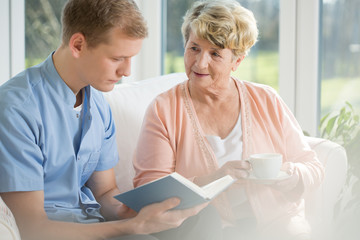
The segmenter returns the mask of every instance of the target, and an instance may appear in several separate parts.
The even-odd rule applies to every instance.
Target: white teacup
[[[252,167],[252,170],[255,177],[261,179],[271,179],[276,178],[279,174],[282,164],[282,155],[278,153],[258,153],[260,154],[256,154],[250,155],[249,161]]]

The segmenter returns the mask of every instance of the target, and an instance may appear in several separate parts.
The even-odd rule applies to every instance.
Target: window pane
[[[279,22],[279,0],[238,0],[242,5],[253,12],[257,21],[260,34],[259,40],[242,63],[238,69],[233,75],[241,79],[256,82],[268,84],[277,89],[278,87],[278,64]],[[192,4],[196,0],[185,0],[181,1],[175,0],[167,0],[166,27],[165,31],[166,37],[166,49],[164,65],[164,69],[165,73],[178,72],[184,72],[183,55],[184,51],[181,30],[181,25],[186,11]]]
[[[25,46],[26,68],[37,64],[41,62],[53,51],[58,47],[61,41],[61,15],[62,9],[67,0],[25,0]]]
[[[345,101],[347,101],[354,107],[356,111],[360,111],[360,16],[358,12],[360,8],[360,1],[356,0],[323,0],[321,52],[322,67],[321,74],[321,115],[323,116],[329,112],[338,111],[341,107],[345,106]]]

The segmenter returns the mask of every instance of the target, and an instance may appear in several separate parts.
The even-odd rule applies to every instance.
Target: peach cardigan
[[[291,222],[297,222],[298,231],[303,231],[308,227],[304,217],[304,203],[302,197],[306,190],[319,185],[323,177],[324,172],[323,167],[304,139],[302,130],[291,112],[283,101],[273,89],[267,86],[243,81],[235,80],[240,96],[243,139],[243,153],[240,158],[247,159],[250,154],[265,152],[280,152],[283,156],[283,161],[294,162],[295,171],[300,177],[301,185],[291,194],[286,196],[266,185],[257,184],[250,181],[239,181],[240,185],[245,186],[246,192],[259,226],[271,228],[275,218],[284,224]],[[197,117],[188,90],[188,80],[159,95],[150,105],[145,116],[134,160],[136,174],[133,185],[138,186],[168,174],[175,171],[190,179],[211,173],[219,168],[213,151],[207,141]],[[230,221],[232,215],[226,200],[226,194],[221,194],[213,204],[220,210],[224,220]]]

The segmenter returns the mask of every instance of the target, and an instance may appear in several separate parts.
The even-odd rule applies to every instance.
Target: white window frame
[[[141,10],[146,21],[148,26],[149,33],[148,37],[144,39],[142,48],[139,54],[133,58],[132,66],[131,75],[123,79],[123,82],[127,82],[136,81],[149,78],[154,77],[161,75],[162,63],[162,0],[135,0]]]
[[[321,0],[280,0],[280,21],[279,52],[280,56],[279,69],[279,88],[280,94],[292,111],[300,124],[303,130],[307,132],[312,136],[318,136],[318,127],[320,112],[320,91],[319,68],[319,30],[320,8]]]
[[[292,111],[303,129],[313,136],[317,136],[320,109],[319,64],[319,8],[322,0],[280,0],[280,21],[279,52],[280,56],[279,69],[279,88],[280,94]],[[25,0],[1,0],[0,5],[0,30],[5,37],[0,38],[0,84],[25,68]],[[139,7],[143,13],[149,28],[149,37],[144,40],[143,47],[139,55],[134,58],[132,69],[132,75],[124,81],[136,81],[161,75],[162,63],[162,10],[162,0],[136,0]]]
[[[2,0],[0,3],[0,30],[3,35],[0,39],[0,85],[6,81],[11,77],[15,75],[24,69],[25,65],[25,4],[24,0]]]

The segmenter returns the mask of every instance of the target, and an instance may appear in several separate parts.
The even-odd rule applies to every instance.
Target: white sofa
[[[14,218],[13,215],[9,209],[0,197],[0,239],[3,240],[20,240],[20,235]]]
[[[175,73],[131,83],[118,84],[112,92],[105,93],[105,97],[109,103],[111,107],[116,126],[117,134],[117,141],[120,160],[115,168],[117,184],[121,191],[125,191],[133,188],[132,181],[134,174],[132,163],[133,154],[139,134],[142,121],[146,108],[153,98],[160,93],[185,80],[187,76],[183,73]],[[306,203],[307,217],[317,232],[323,232],[331,223],[334,205],[345,181],[347,168],[347,162],[345,150],[339,145],[324,139],[308,137],[308,141],[310,145],[317,153],[321,161],[324,163],[326,170],[325,180],[320,188],[306,196]],[[0,239],[20,239],[16,225],[11,213],[0,199]]]
[[[123,191],[133,188],[132,181],[134,174],[134,170],[132,164],[133,154],[139,134],[142,121],[146,108],[154,97],[181,82],[187,79],[185,73],[175,73],[136,82],[117,85],[113,91],[105,94],[112,110],[115,121],[117,134],[117,140],[120,160],[115,169],[118,187]],[[321,238],[326,239],[324,235],[331,234],[331,225],[333,217],[333,209],[346,179],[347,165],[347,159],[345,149],[341,146],[335,143],[325,139],[311,137],[307,137],[308,142],[311,147],[317,154],[319,158],[325,166],[325,178],[320,188],[313,192],[308,193],[305,200],[307,217],[312,226],[317,237],[317,239]]]

